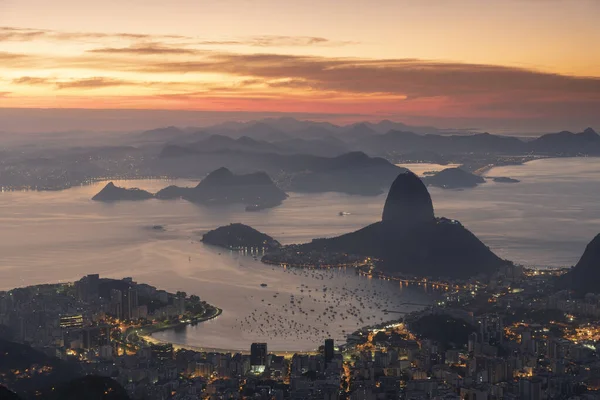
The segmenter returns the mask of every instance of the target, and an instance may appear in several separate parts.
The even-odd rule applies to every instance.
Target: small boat
[[[265,283],[261,283],[260,287],[261,286],[262,287],[266,287],[269,286]]]
[[[348,212],[340,211],[338,215],[341,216],[352,215]]]

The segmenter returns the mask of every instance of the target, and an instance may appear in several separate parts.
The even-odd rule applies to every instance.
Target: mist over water
[[[302,283],[314,290],[326,285],[336,292],[342,309],[357,305],[353,299],[341,299],[343,288],[379,293],[389,301],[389,306],[411,308],[401,304],[407,302],[426,302],[431,300],[419,287],[400,290],[397,284],[356,277],[351,271],[332,272],[323,279],[264,265],[252,258],[197,243],[203,232],[231,222],[242,222],[271,235],[283,243],[294,243],[350,232],[380,219],[385,196],[365,197],[336,194],[291,194],[281,207],[254,213],[245,212],[243,206],[208,208],[181,200],[173,201],[150,200],[141,202],[99,203],[89,199],[103,187],[104,182],[57,192],[5,192],[0,195],[0,290],[35,284],[74,280],[91,273],[118,278],[128,276],[170,291],[181,290],[196,294],[226,311],[217,320],[178,332],[166,332],[156,335],[164,339],[201,346],[245,349],[253,340],[268,340],[273,350],[300,350],[314,348],[324,337],[297,339],[294,348],[289,348],[290,339],[264,337],[277,334],[272,326],[267,334],[251,333],[240,328],[238,320],[246,317],[256,310],[284,315],[283,307],[292,293],[299,297]],[[578,260],[586,245],[600,230],[600,158],[576,158],[540,160],[517,166],[493,168],[487,176],[507,176],[520,179],[522,183],[512,184],[488,182],[474,189],[455,191],[430,188],[437,215],[459,220],[500,256],[522,264],[540,267],[573,265]],[[118,186],[135,187],[155,191],[170,184],[193,185],[195,181],[140,181],[118,182]],[[345,320],[330,333],[336,338],[343,336],[341,331],[357,327],[357,320]],[[314,315],[295,319],[306,325],[320,326],[315,318],[323,304],[316,304]],[[373,308],[372,312],[374,322],[392,317]],[[151,229],[152,225],[162,225],[167,229],[163,232]],[[348,216],[338,216],[339,211],[350,212]]]

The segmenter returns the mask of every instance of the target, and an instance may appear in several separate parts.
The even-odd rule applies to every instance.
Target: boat
[[[340,211],[338,215],[341,216],[352,215],[348,212]]]

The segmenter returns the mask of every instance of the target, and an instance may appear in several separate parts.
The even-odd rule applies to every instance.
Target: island
[[[383,211],[382,220],[351,233],[332,238],[315,239],[310,243],[284,247],[263,257],[263,261],[272,264],[292,264],[296,265],[335,264],[326,260],[334,260],[339,265],[355,265],[368,264],[377,259],[377,265],[386,275],[410,274],[414,276],[459,279],[463,279],[483,274],[490,274],[503,266],[512,264],[496,255],[472,233],[456,220],[435,216],[432,200],[423,182],[410,171],[398,176],[390,189]]]
[[[182,198],[191,202],[210,205],[216,205],[240,203],[246,205],[248,210],[271,208],[279,205],[289,196],[278,188],[266,173],[260,172],[242,175],[236,175],[226,168],[219,168],[211,173],[196,186],[192,188],[184,187],[170,186],[158,192],[155,198],[162,199],[173,199]]]
[[[494,182],[499,183],[519,183],[520,181],[520,180],[508,177],[496,177],[492,178]]]
[[[172,185],[161,190],[155,194],[136,188],[123,188],[115,186],[113,182],[108,183],[92,200],[108,202],[121,201],[146,200],[154,198],[164,200],[183,199],[188,201],[205,205],[223,205],[240,203],[246,206],[246,211],[258,211],[278,206],[289,196],[277,186],[265,172],[259,172],[242,175],[236,175],[226,168],[220,168],[212,172],[195,187],[180,187]]]
[[[134,201],[145,200],[153,198],[155,196],[153,194],[147,191],[141,189],[135,188],[124,188],[116,186],[113,182],[109,182],[103,189],[92,198],[92,200],[97,201],[107,202],[122,201],[124,200],[129,201]]]
[[[214,245],[234,250],[246,248],[257,248],[267,250],[271,250],[281,247],[280,243],[269,235],[262,233],[252,227],[239,223],[234,223],[229,225],[220,227],[205,233],[202,238],[203,243]]]
[[[457,167],[455,168],[448,168],[436,173],[423,178],[423,182],[427,185],[438,187],[445,189],[450,189],[471,188],[485,182],[485,179],[480,176],[473,174],[462,169],[462,168]]]

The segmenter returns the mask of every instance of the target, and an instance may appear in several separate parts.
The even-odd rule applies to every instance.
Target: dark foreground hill
[[[421,276],[464,278],[492,272],[497,268],[507,262],[499,258],[484,244],[458,221],[435,217],[431,198],[425,186],[419,178],[409,171],[398,176],[391,188],[384,207],[382,220],[357,231],[333,238],[314,240],[310,243],[300,246],[300,251],[323,251],[353,254],[381,259],[384,267],[389,273],[408,273]]]
[[[79,371],[76,365],[70,363],[47,355],[44,353],[29,346],[22,344],[0,339],[0,384],[5,385],[11,390],[24,398],[32,397],[36,391],[44,392],[53,386],[65,383],[79,376]],[[15,374],[14,371],[22,371],[23,375]]]
[[[600,233],[588,244],[582,256],[573,269],[563,276],[559,277],[558,284],[560,288],[568,289],[573,291],[579,295],[584,295],[588,293],[600,293]]]

